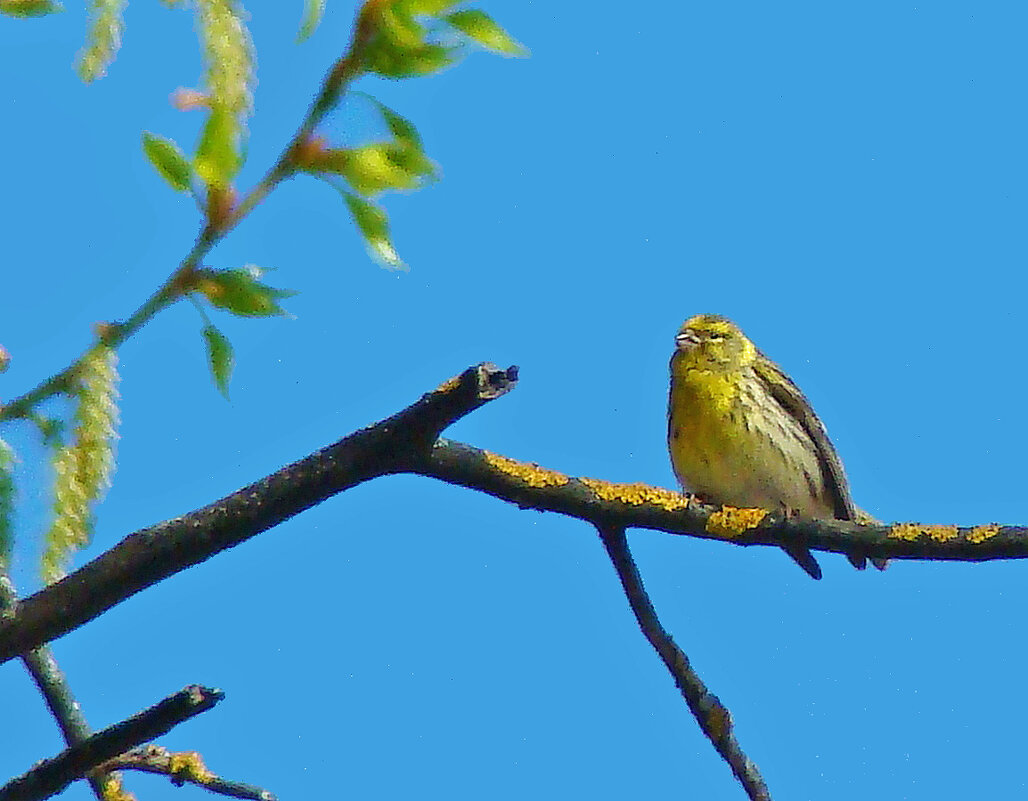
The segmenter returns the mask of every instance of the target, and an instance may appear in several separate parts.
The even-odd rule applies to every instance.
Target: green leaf
[[[345,158],[340,158],[335,166],[357,192],[364,195],[373,195],[386,190],[405,190],[417,188],[420,178],[398,165],[392,155],[395,146],[387,144],[373,144],[345,150]]]
[[[349,192],[343,192],[344,199],[355,222],[363,236],[368,239],[389,239],[389,227],[387,214],[379,207]]]
[[[456,11],[443,17],[447,22],[463,34],[487,49],[502,55],[523,57],[529,54],[528,50],[514,39],[486,13],[477,9],[467,9]]]
[[[234,358],[233,349],[228,339],[216,328],[212,325],[208,325],[203,328],[202,333],[206,344],[208,363],[215,383],[220,392],[228,399],[230,378],[234,368]]]
[[[403,9],[407,13],[412,16],[434,16],[439,14],[458,4],[461,0],[396,0],[396,6]]]
[[[312,35],[319,25],[323,15],[325,4],[325,0],[305,0],[303,17],[297,39],[298,44],[304,42]]]
[[[412,123],[373,98],[366,96],[377,107],[393,137],[393,141],[373,143],[352,148],[321,149],[302,166],[305,171],[317,174],[332,174],[344,176],[355,192],[371,197],[386,190],[409,190],[419,188],[426,180],[436,178],[439,169],[424,153],[420,135]]]
[[[378,3],[374,17],[378,32],[395,47],[402,49],[414,49],[424,44],[427,31],[425,27],[419,23],[404,5],[396,2],[390,3]]]
[[[420,185],[427,179],[435,178],[438,171],[436,165],[419,148],[400,145],[386,148],[386,157],[392,164],[414,179],[416,187]]]
[[[197,290],[203,294],[211,304],[241,316],[256,317],[264,317],[287,314],[279,305],[278,300],[297,294],[292,291],[273,288],[262,283],[257,279],[261,276],[259,269],[204,270],[197,284]]]
[[[410,121],[396,113],[377,100],[373,100],[376,104],[391,133],[400,142],[406,145],[415,147],[420,150],[422,146],[422,141],[416,128]]]
[[[371,256],[384,267],[395,270],[407,270],[407,266],[398,255],[391,242],[387,215],[380,207],[349,192],[342,191],[342,194],[356,225],[364,238]]]
[[[177,191],[190,191],[192,171],[186,157],[176,143],[172,140],[144,131],[142,135],[142,143],[144,152],[158,173]]]
[[[367,69],[388,78],[399,79],[424,76],[444,69],[456,61],[455,50],[441,45],[424,44],[418,47],[398,47],[383,37],[373,45],[369,45],[365,53],[364,63]]]
[[[204,126],[194,159],[194,168],[205,184],[212,186],[225,187],[230,185],[241,164],[239,149],[240,128],[235,116],[223,106],[217,106],[212,109]]]
[[[63,10],[62,6],[49,0],[0,0],[0,13],[8,16],[21,18],[40,17]]]

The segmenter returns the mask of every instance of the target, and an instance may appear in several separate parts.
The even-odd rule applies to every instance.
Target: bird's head
[[[718,315],[702,314],[691,318],[684,323],[675,338],[676,350],[672,358],[673,366],[678,369],[696,369],[728,372],[745,368],[754,362],[758,355],[757,349],[740,328],[729,320]]]

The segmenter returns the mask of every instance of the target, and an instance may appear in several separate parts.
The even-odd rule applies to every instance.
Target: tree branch
[[[138,531],[83,567],[20,603],[13,612],[0,616],[0,663],[71,631],[139,591],[266,530],[333,495],[373,477],[406,471],[414,460],[424,460],[441,430],[485,403],[508,392],[517,382],[517,368],[502,370],[487,364],[469,368],[394,416],[362,430],[208,506],[184,516]]]
[[[660,622],[628,547],[624,529],[616,526],[597,526],[602,541],[621,582],[624,591],[640,629],[663,661],[704,733],[730,767],[752,801],[771,801],[769,791],[756,766],[742,751],[734,737],[731,714],[715,695],[709,692],[702,680],[693,669],[687,657]]]
[[[15,611],[0,614],[0,663],[66,634],[143,589],[266,530],[337,493],[375,477],[403,472],[422,475],[485,492],[524,508],[556,512],[599,525],[650,529],[745,545],[789,546],[799,543],[816,550],[897,559],[987,560],[1028,557],[1028,528],[993,525],[966,527],[909,524],[873,525],[785,517],[760,510],[706,506],[680,493],[643,484],[621,484],[571,476],[437,437],[446,426],[516,386],[517,370],[482,364],[468,369],[392,417],[359,431],[204,508],[136,532],[77,571],[21,602]]]
[[[72,694],[64,674],[48,646],[41,646],[25,654],[22,658],[28,672],[42,695],[62,734],[65,743],[70,746],[76,745],[88,739],[92,733],[79,704]],[[104,771],[90,776],[89,783],[98,801],[105,801],[104,786],[120,786],[120,777],[117,773]],[[0,573],[0,611],[12,610],[18,601],[13,583],[7,575]]]
[[[361,12],[349,47],[327,72],[317,94],[295,133],[264,177],[239,202],[226,217],[217,221],[207,218],[193,247],[163,284],[124,321],[104,327],[100,339],[104,345],[116,349],[161,311],[179,300],[192,289],[189,280],[210,250],[233,229],[283,181],[296,172],[295,153],[313,133],[352,82],[361,75],[363,52],[371,32],[367,15]],[[80,358],[27,392],[0,406],[0,421],[26,418],[41,401],[69,389],[79,368]]]
[[[438,437],[447,426],[484,404],[509,392],[517,383],[517,369],[480,364],[451,379],[392,417],[363,429],[204,508],[135,533],[67,577],[8,609],[0,609],[0,662],[19,656],[71,631],[143,589],[266,530],[337,493],[375,477],[398,473],[419,474],[481,491],[526,508],[560,513],[592,523],[600,530],[641,628],[664,659],[700,724],[754,798],[766,798],[766,788],[731,736],[731,716],[690,669],[689,662],[658,623],[623,540],[626,527],[645,528],[745,545],[802,546],[824,551],[884,558],[974,560],[1028,557],[1028,529],[990,524],[966,528],[912,524],[874,525],[785,517],[761,510],[706,506],[681,493],[642,484],[621,484],[575,477]],[[90,762],[77,776],[127,750],[133,742]],[[10,795],[12,784],[0,789],[0,801],[43,796]],[[66,760],[106,732],[66,751],[58,760]],[[56,770],[48,762],[16,781],[34,781],[39,770]]]
[[[180,723],[211,708],[224,697],[223,692],[195,685],[191,685],[135,716],[95,734],[82,743],[69,748],[54,758],[43,761],[21,776],[0,787],[0,801],[36,801],[47,798],[62,791],[72,782],[83,777],[102,763],[140,744],[166,733]]]
[[[203,788],[213,793],[253,801],[276,801],[276,797],[266,790],[247,784],[223,779],[215,775],[207,768],[199,754],[195,752],[171,752],[162,747],[154,745],[143,745],[101,764],[97,770],[114,771],[135,770],[168,776],[176,786],[188,783]]]
[[[1028,527],[990,524],[967,527],[905,523],[868,525],[836,520],[817,520],[789,517],[757,509],[738,509],[703,504],[688,495],[640,483],[626,484],[574,477],[530,463],[522,462],[462,443],[439,438],[426,462],[418,463],[411,472],[483,492],[526,509],[555,512],[596,524],[645,529],[716,540],[743,546],[763,545],[781,547],[799,543],[812,549],[846,555],[853,553],[892,559],[917,559],[979,561],[1028,557]]]

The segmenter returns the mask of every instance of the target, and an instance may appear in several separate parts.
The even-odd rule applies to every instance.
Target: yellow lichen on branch
[[[203,785],[208,783],[217,778],[206,766],[200,754],[194,750],[187,752],[174,752],[170,754],[169,766],[172,777],[180,781],[189,781]]]
[[[735,539],[747,531],[757,527],[768,514],[767,510],[755,508],[737,508],[723,505],[720,510],[712,514],[708,520],[706,526],[707,532],[722,539]]]
[[[461,385],[461,375],[456,375],[445,381],[436,388],[435,393],[448,393],[453,391]]]
[[[985,541],[998,534],[1000,530],[1000,526],[996,524],[979,525],[971,529],[967,536],[968,541],[977,544]]]
[[[912,542],[918,539],[924,531],[924,527],[916,524],[908,523],[898,523],[891,526],[888,537]]]
[[[925,527],[925,533],[933,540],[937,542],[947,542],[958,538],[959,534],[959,528],[954,525],[934,525]]]
[[[674,511],[687,508],[689,499],[683,494],[641,483],[623,484],[588,478],[579,479],[586,486],[600,499],[606,501],[615,501],[633,505],[653,504],[661,507],[669,511]]]
[[[960,535],[959,527],[952,525],[924,525],[913,523],[898,523],[891,526],[888,536],[893,539],[897,539],[912,543],[922,537],[926,537],[936,542],[944,543],[958,539]],[[983,542],[999,533],[1000,527],[994,524],[973,527],[966,535],[967,541],[976,544]]]
[[[104,801],[137,801],[136,796],[125,789],[120,775],[116,773],[106,773],[101,780],[101,784]]]
[[[500,455],[485,451],[485,458],[490,466],[499,471],[509,475],[534,488],[556,487],[568,484],[570,480],[567,476],[559,472],[541,467],[533,463],[520,462]]]

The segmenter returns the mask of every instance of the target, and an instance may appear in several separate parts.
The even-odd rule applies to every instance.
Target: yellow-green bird
[[[814,518],[868,522],[872,519],[854,506],[841,462],[822,424],[804,395],[779,367],[765,357],[734,323],[718,315],[705,314],[692,317],[680,327],[670,365],[671,377],[668,418],[668,445],[674,472],[683,486],[707,502],[739,507],[756,507]],[[821,569],[806,546],[796,545],[784,549],[812,578],[821,579]],[[865,556],[851,553],[848,557],[857,569],[865,568]],[[886,560],[872,559],[877,567],[884,568]]]

